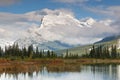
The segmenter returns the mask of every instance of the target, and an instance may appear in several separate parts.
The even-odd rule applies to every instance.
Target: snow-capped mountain
[[[92,18],[85,18],[87,19],[80,20],[80,24],[84,26],[85,27],[92,27],[92,26],[96,21]]]
[[[4,50],[5,46],[7,46],[11,45],[15,42],[12,41],[1,39],[0,40],[0,44],[1,48],[3,48]]]
[[[40,27],[37,27],[31,28],[27,31],[29,35],[26,37],[16,40],[15,43],[18,43],[21,47],[26,46],[28,46],[32,44],[32,45],[36,47],[37,46],[41,49],[63,49],[68,48],[73,46],[72,42],[73,43],[75,43],[75,45],[79,45],[75,42],[78,42],[77,38],[76,38],[79,34],[80,29],[85,28],[83,27],[87,27],[89,28],[93,23],[94,25],[95,20],[91,18],[86,19],[85,21],[81,21],[74,18],[72,15],[60,12],[58,14],[54,14],[44,15],[41,20],[41,24]],[[68,40],[70,40],[71,38],[71,41],[68,42]]]
[[[36,47],[37,46],[41,49],[54,49],[52,50],[58,49],[62,49],[71,47],[77,45],[81,45],[93,43],[100,40],[107,35],[107,36],[111,34],[112,34],[111,31],[114,32],[114,31],[111,27],[107,26],[100,22],[92,18],[90,18],[80,19],[80,20],[76,18],[72,12],[64,10],[55,10],[43,9],[45,10],[35,11],[28,13],[24,14],[25,18],[30,22],[26,23],[19,22],[19,25],[23,25],[21,26],[27,25],[33,23],[30,27],[24,27],[26,28],[19,27],[18,29],[22,30],[21,32],[14,29],[14,31],[12,31],[11,30],[11,35],[9,36],[16,34],[16,35],[14,36],[20,37],[14,42],[17,43],[22,47],[27,46],[28,46],[32,44]],[[105,27],[106,27],[104,30],[102,29]],[[18,35],[16,33],[19,32],[19,34]],[[18,23],[17,24],[18,26]],[[24,29],[26,30],[23,30]]]

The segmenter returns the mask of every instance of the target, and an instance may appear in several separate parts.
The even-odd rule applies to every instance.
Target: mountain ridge
[[[97,42],[95,42],[95,44],[104,42],[113,41],[111,40],[119,39],[120,37],[120,35],[113,35],[115,36],[110,36],[106,37],[101,40]]]
[[[29,27],[24,30],[15,35],[15,33],[11,34],[16,36],[12,36],[14,42],[19,44],[21,47],[28,46],[32,44],[36,47],[40,45],[43,50],[42,45],[46,45],[46,46],[43,46],[47,49],[54,49],[56,48],[52,48],[52,46],[57,48],[58,49],[70,48],[71,46],[75,47],[74,46],[90,44],[100,40],[107,35],[113,34],[111,33],[112,29],[111,27],[107,26],[99,21],[89,17],[87,18],[81,19],[77,19],[74,15],[74,14],[69,11],[63,10],[53,10],[45,9],[41,10],[35,11],[29,13],[23,14],[32,22],[36,24],[33,24]],[[106,27],[106,29],[104,30],[101,28]],[[55,42],[58,41],[60,42]],[[49,45],[46,44],[51,44]],[[65,45],[67,44],[68,46]],[[17,33],[17,31],[15,32]],[[103,35],[104,34],[106,35]],[[55,46],[56,45],[58,46]]]
[[[115,36],[109,36],[109,37],[105,37],[103,40],[101,40],[95,43],[97,43],[89,44],[89,45],[78,46],[73,48],[70,48],[70,49],[59,50],[55,52],[59,54],[65,54],[67,50],[69,53],[71,53],[71,54],[77,54],[80,55],[80,56],[84,54],[89,53],[93,45],[95,45],[96,47],[101,45],[106,46],[110,48],[112,45],[116,45],[117,49],[118,52],[120,52],[120,36],[119,35],[115,35]],[[108,41],[103,41],[103,40],[106,40],[108,38],[108,39],[111,38],[111,40]],[[101,42],[102,41],[102,42]]]
[[[41,20],[41,24],[40,27],[36,28],[32,28],[28,30],[29,36],[27,36],[27,37],[16,40],[15,43],[18,43],[21,47],[28,46],[32,44],[35,46],[40,48],[41,49],[47,49],[54,50],[71,48],[78,45],[82,45],[80,44],[70,44],[63,42],[65,37],[66,37],[71,34],[71,32],[73,29],[74,28],[77,32],[74,32],[74,34],[71,38],[71,40],[74,35],[76,36],[79,33],[76,33],[80,30],[78,29],[86,27],[90,28],[91,25],[94,24],[95,20],[91,18],[87,18],[84,20],[80,21],[76,20],[70,15],[69,14],[65,15],[63,14],[65,13],[60,13],[56,15],[54,15],[52,14],[43,16]],[[79,25],[77,26],[75,26],[71,27],[72,24],[66,24],[69,26],[65,27],[67,26],[64,27],[64,25],[68,22],[64,22],[67,21],[71,23],[73,23],[74,20],[75,25]],[[61,19],[63,20],[61,23]],[[72,40],[72,41],[76,42],[73,40]],[[51,45],[46,45],[49,44]],[[61,26],[58,26],[59,25]],[[55,46],[56,45],[58,46]]]

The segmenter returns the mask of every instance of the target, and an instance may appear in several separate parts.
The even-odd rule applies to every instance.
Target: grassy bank
[[[75,59],[62,59],[56,58],[58,59],[51,59],[47,58],[45,59],[32,59],[18,60],[20,59],[16,60],[2,59],[0,59],[0,73],[5,72],[9,73],[13,73],[28,72],[39,71],[43,69],[43,67],[47,67],[48,71],[59,71],[57,72],[62,71],[79,71],[81,65],[88,64],[114,64],[112,63],[118,64],[120,63],[120,59],[91,59],[87,58]]]
[[[23,59],[25,60],[19,59],[14,60],[8,59],[3,59],[5,58],[2,59],[1,57],[0,62],[0,66],[3,65],[18,64],[32,64],[47,65],[52,65],[57,64],[55,65],[68,64],[89,64],[104,63],[120,63],[120,59],[101,59],[87,58],[73,59],[68,59],[56,58],[52,59],[50,58],[36,59]]]

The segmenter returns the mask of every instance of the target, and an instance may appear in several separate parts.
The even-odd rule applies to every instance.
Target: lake
[[[57,71],[52,69],[53,70],[48,70],[47,67],[43,67],[42,70],[38,71],[29,72],[11,73],[6,73],[8,72],[4,73],[6,72],[0,74],[0,80],[120,80],[120,65],[114,64],[99,64],[95,65],[82,65],[78,67],[79,66],[75,67],[78,69],[71,70],[61,71],[57,69]]]

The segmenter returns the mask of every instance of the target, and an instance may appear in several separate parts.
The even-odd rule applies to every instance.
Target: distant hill
[[[119,41],[120,37],[120,36],[109,36],[111,37],[107,37],[102,40],[97,42],[93,44],[81,46],[73,48],[68,49],[68,52],[72,54],[77,54],[81,55],[84,54],[89,53],[89,52],[93,45],[97,46],[96,47],[100,45],[107,46],[111,47],[112,45],[116,45],[117,47],[118,52],[120,52],[120,39]],[[67,49],[63,49],[65,50],[56,51],[57,53],[62,54],[66,53]]]
[[[118,39],[120,38],[120,34],[119,36],[112,36],[106,37],[99,41],[94,44],[105,42],[106,42]]]
[[[35,49],[36,45],[40,50],[59,50],[75,47],[72,45],[66,44],[59,41],[46,41],[40,38],[41,39],[31,38],[23,38],[25,39],[20,39],[15,42],[16,44],[17,42],[19,46],[22,47],[26,46],[27,47],[32,44]]]

